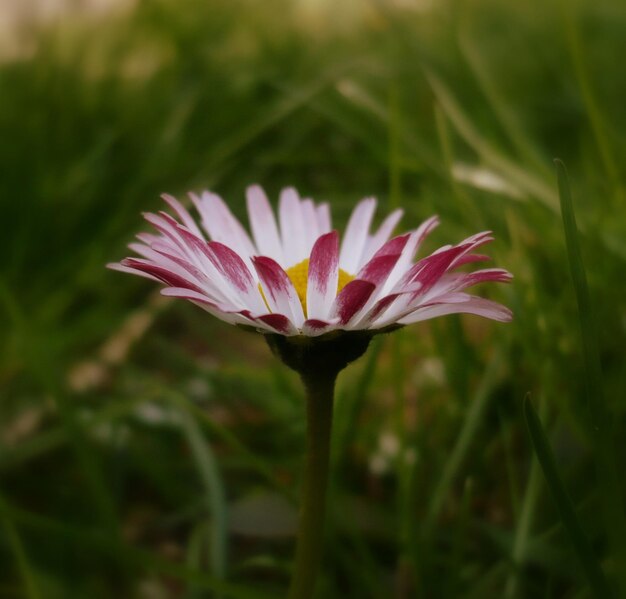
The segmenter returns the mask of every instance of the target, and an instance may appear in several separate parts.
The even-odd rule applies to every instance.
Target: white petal
[[[286,188],[281,191],[279,202],[279,216],[282,242],[285,259],[285,267],[289,267],[297,264],[308,257],[307,246],[306,228],[300,200],[296,190],[292,188]]]
[[[203,239],[204,237],[196,223],[187,210],[176,198],[168,194],[162,194],[162,199],[168,203],[181,220],[184,225],[194,234]]]
[[[375,233],[367,241],[363,256],[363,262],[368,261],[380,248],[383,244],[387,242],[396,226],[402,217],[404,212],[402,209],[397,209],[388,215]]]
[[[321,235],[330,232],[332,228],[331,216],[330,211],[330,207],[328,203],[322,203],[316,207],[318,226]]]
[[[265,193],[261,187],[257,185],[249,186],[246,192],[247,207],[251,229],[254,237],[257,249],[257,254],[264,255],[272,258],[280,264],[284,266],[284,256],[281,242],[275,217],[269,202]]]
[[[203,226],[213,241],[217,241],[231,248],[248,263],[251,256],[256,253],[250,238],[237,218],[233,215],[228,207],[218,195],[206,191],[199,197],[195,194],[189,194],[201,215]]]
[[[315,242],[321,234],[319,230],[316,211],[313,201],[310,199],[304,199],[301,203],[301,208],[304,220],[307,246],[306,256],[308,257]]]
[[[370,225],[376,208],[376,201],[373,197],[361,201],[355,208],[352,213],[348,223],[341,248],[340,259],[340,268],[348,273],[353,274],[357,272],[362,264],[362,258],[369,232]]]

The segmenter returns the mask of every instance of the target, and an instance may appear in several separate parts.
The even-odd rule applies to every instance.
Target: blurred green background
[[[0,195],[2,219],[0,285],[0,598],[173,598],[283,597],[291,566],[296,498],[304,440],[303,402],[298,380],[272,358],[262,339],[218,322],[186,302],[164,302],[152,283],[105,270],[104,264],[128,255],[125,246],[142,226],[140,211],[161,209],[160,194],[209,188],[221,194],[243,219],[244,187],[258,181],[274,197],[287,184],[332,205],[335,222],[342,227],[354,203],[367,194],[379,197],[379,216],[399,205],[407,211],[401,227],[412,228],[435,212],[442,220],[426,251],[491,228],[494,263],[515,273],[513,285],[478,291],[513,308],[516,320],[507,326],[473,317],[451,317],[423,323],[375,341],[369,353],[340,376],[333,443],[333,471],[324,566],[318,598],[583,598],[593,596],[532,450],[521,400],[530,392],[592,553],[619,594],[626,540],[619,512],[623,502],[626,299],[626,5],[616,0],[539,1],[459,0],[333,1],[167,0],[56,3],[39,1],[0,4]],[[602,370],[601,379],[586,376],[575,292],[570,275],[554,171],[553,157],[563,158],[570,173]],[[598,450],[587,402],[596,402],[609,421]]]

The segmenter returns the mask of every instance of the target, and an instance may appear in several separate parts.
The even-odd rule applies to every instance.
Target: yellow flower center
[[[294,285],[295,288],[302,305],[305,316],[307,313],[307,307],[306,302],[308,278],[309,259],[306,259],[286,270],[286,273]],[[337,294],[341,291],[345,285],[355,278],[343,270],[339,268],[338,277],[338,283]]]
[[[304,314],[307,315],[307,306],[306,302],[308,278],[309,260],[308,258],[289,268],[285,271],[289,278],[292,282],[300,300],[303,308]],[[356,278],[339,268],[338,275],[338,281],[337,294],[351,281]],[[267,303],[261,284],[258,285],[265,302]]]

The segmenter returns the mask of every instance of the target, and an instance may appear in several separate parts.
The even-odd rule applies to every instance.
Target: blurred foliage
[[[105,262],[123,257],[144,209],[160,209],[158,195],[208,187],[220,193],[243,218],[244,187],[256,181],[274,195],[287,184],[331,205],[339,226],[361,195],[377,195],[383,210],[402,204],[407,228],[436,212],[443,220],[427,250],[487,228],[495,231],[494,263],[515,273],[515,282],[506,288],[482,290],[512,307],[517,319],[509,325],[452,317],[415,326],[378,341],[368,355],[342,375],[337,406],[327,552],[318,597],[572,597],[592,596],[535,461],[522,414],[522,398],[531,393],[583,530],[612,585],[625,570],[602,505],[608,493],[623,503],[623,487],[605,487],[592,440],[576,299],[569,271],[552,159],[558,155],[569,167],[601,363],[607,443],[617,464],[623,464],[626,318],[626,165],[626,79],[618,57],[626,54],[626,5],[610,0],[507,3],[493,0],[350,3],[339,10],[330,3],[173,0],[142,0],[127,11],[86,20],[70,16],[26,31],[28,53],[0,63],[0,192],[3,220],[0,271],[0,525],[0,597],[281,597],[290,569],[295,496],[303,444],[303,409],[298,382],[271,358],[263,340],[210,319],[191,305],[158,301],[150,284],[104,270]]]

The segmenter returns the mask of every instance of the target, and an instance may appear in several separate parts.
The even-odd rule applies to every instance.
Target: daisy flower
[[[455,245],[444,246],[416,261],[415,256],[427,235],[438,225],[438,217],[431,217],[414,230],[392,237],[392,233],[402,216],[402,210],[396,209],[372,232],[376,201],[373,197],[362,200],[353,210],[342,239],[332,227],[329,205],[301,198],[294,188],[284,189],[280,195],[277,219],[263,190],[255,184],[247,189],[247,205],[251,236],[219,196],[208,191],[190,196],[199,216],[198,220],[173,196],[163,195],[172,212],[146,213],[144,217],[156,232],[138,234],[138,241],[128,246],[138,255],[107,266],[114,269],[150,278],[164,284],[162,295],[187,299],[223,321],[256,329],[262,333],[293,337],[316,337],[337,331],[362,331],[371,334],[451,313],[469,313],[500,321],[509,321],[512,313],[503,305],[466,293],[467,288],[483,281],[506,282],[513,278],[505,269],[493,268],[462,272],[459,267],[489,259],[475,250],[493,240],[490,232],[477,233]]]
[[[467,288],[482,282],[508,282],[512,277],[505,269],[491,268],[464,272],[458,268],[489,259],[476,251],[493,239],[490,232],[477,233],[455,245],[444,246],[424,258],[414,258],[426,237],[438,224],[437,217],[431,217],[414,230],[391,237],[403,213],[398,209],[389,214],[375,231],[371,231],[377,201],[371,197],[361,201],[352,212],[342,240],[332,226],[329,206],[301,198],[293,187],[281,191],[277,219],[264,192],[258,185],[247,188],[247,204],[251,236],[218,195],[208,192],[189,194],[199,216],[198,222],[179,201],[168,195],[162,196],[172,211],[143,215],[156,232],[138,234],[138,241],[129,246],[138,256],[108,266],[114,269],[147,277],[165,285],[161,294],[188,299],[223,321],[262,332],[274,352],[303,378],[307,405],[307,448],[297,546],[288,599],[311,599],[321,559],[335,382],[339,371],[364,353],[373,335],[446,314],[469,313],[500,321],[511,320],[511,312],[503,305],[466,293]]]

